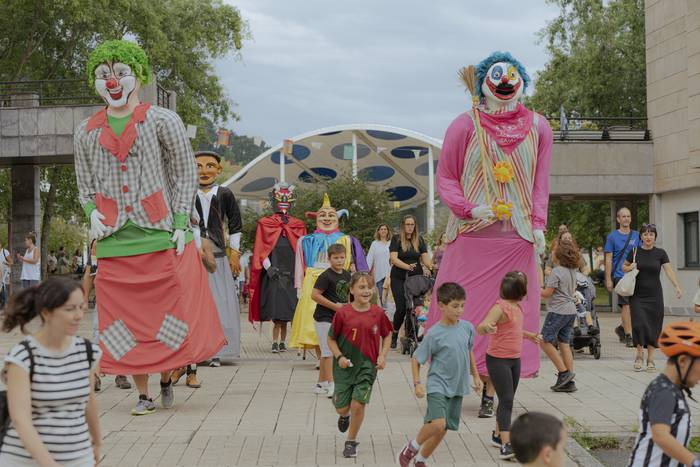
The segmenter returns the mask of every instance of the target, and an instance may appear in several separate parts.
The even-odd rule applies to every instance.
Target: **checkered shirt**
[[[124,163],[125,169],[117,158],[99,144],[99,137],[103,128],[87,131],[88,118],[76,128],[74,141],[75,167],[79,192],[79,200],[82,206],[95,202],[96,192],[117,201],[118,213],[115,227],[108,226],[107,235],[117,232],[129,219],[140,227],[169,231],[173,230],[173,214],[178,213],[190,217],[193,212],[198,183],[195,158],[182,121],[175,112],[153,105],[147,111],[145,120],[137,125],[137,137]],[[141,201],[159,190],[163,190],[163,196],[169,212],[167,216],[155,223],[151,222]]]

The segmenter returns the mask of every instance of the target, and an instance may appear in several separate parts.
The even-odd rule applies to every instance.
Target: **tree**
[[[583,116],[622,117],[646,117],[645,17],[643,0],[546,0],[551,4],[559,6],[561,14],[540,31],[540,40],[544,42],[550,59],[543,70],[536,75],[536,83],[534,95],[528,99],[528,106],[546,115],[557,115],[562,104],[566,112],[575,111]]]

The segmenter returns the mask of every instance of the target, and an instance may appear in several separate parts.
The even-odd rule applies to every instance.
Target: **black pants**
[[[519,382],[521,365],[520,358],[509,359],[493,357],[487,354],[485,361],[489,376],[495,388],[498,399],[498,406],[496,416],[499,430],[509,432],[510,430],[514,397]]]
[[[398,332],[403,324],[406,316],[406,308],[405,291],[404,287],[405,283],[405,279],[402,279],[391,277],[390,285],[396,309],[393,319],[393,328],[395,332]],[[406,333],[407,337],[411,337],[413,334],[413,329],[406,329]]]

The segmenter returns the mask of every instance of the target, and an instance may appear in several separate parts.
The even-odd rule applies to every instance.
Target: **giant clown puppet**
[[[194,156],[182,121],[175,112],[153,105],[140,103],[138,93],[140,86],[149,82],[151,73],[146,55],[137,44],[117,39],[100,44],[88,58],[88,77],[107,106],[79,125],[75,132],[75,161],[79,199],[90,222],[90,236],[97,239],[96,253],[100,263],[100,270],[95,282],[99,313],[100,344],[104,353],[100,366],[105,373],[133,375],[140,394],[134,414],[149,413],[156,409],[148,395],[148,373],[160,372],[162,404],[167,407],[173,403],[172,389],[169,385],[170,369],[212,357],[224,344],[225,340],[203,266],[189,227],[197,188],[197,175]]]
[[[295,200],[294,186],[282,182],[274,185],[271,195],[271,203],[275,211],[275,214],[258,219],[251,266],[250,281],[251,298],[249,308],[249,318],[250,322],[261,321],[274,321],[272,352],[286,351],[287,324],[293,319],[297,302],[296,292],[294,287],[295,271],[295,254],[299,239],[306,234],[306,229],[303,221],[288,214]]]
[[[473,109],[457,117],[446,131],[436,176],[440,197],[451,211],[447,229],[448,243],[435,284],[435,291],[443,282],[458,282],[466,291],[466,304],[463,319],[479,324],[499,297],[499,284],[508,271],[521,271],[528,276],[528,295],[521,303],[524,313],[524,328],[539,333],[540,291],[537,254],[544,251],[544,230],[546,225],[549,190],[548,180],[552,145],[552,132],[545,118],[520,104],[519,99],[529,82],[529,77],[521,64],[508,53],[495,52],[474,67],[464,68],[462,75],[474,98]],[[536,375],[539,368],[539,350],[535,344],[526,340],[523,345],[521,373],[524,377]],[[488,338],[477,336],[475,340],[475,356],[479,374],[486,376],[485,355]],[[437,300],[433,297],[428,321],[430,325],[439,320]]]
[[[330,267],[327,251],[329,246],[336,243],[341,244],[345,247],[347,253],[344,268],[349,271],[353,266],[356,271],[369,271],[364,252],[358,239],[339,231],[339,214],[348,214],[346,210],[337,211],[331,204],[328,195],[324,194],[322,206],[314,213],[306,213],[307,217],[316,218],[316,230],[298,240],[296,251],[295,276],[295,287],[300,290],[299,299],[292,324],[292,334],[289,347],[298,348],[310,348],[319,346],[313,318],[316,304],[311,297],[312,290],[319,275],[326,269]]]

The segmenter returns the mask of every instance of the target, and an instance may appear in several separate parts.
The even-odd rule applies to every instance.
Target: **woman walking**
[[[390,257],[389,246],[392,234],[390,227],[386,224],[380,224],[375,231],[374,240],[371,245],[367,255],[367,264],[370,269],[370,273],[374,279],[379,299],[380,304],[384,309],[383,291],[384,283],[390,272]]]
[[[677,298],[681,298],[682,292],[666,251],[654,245],[657,237],[657,230],[655,224],[643,224],[640,230],[641,246],[630,252],[621,269],[626,273],[635,269],[639,270],[636,280],[634,292],[630,299],[633,344],[636,348],[636,355],[634,363],[635,371],[643,371],[643,348],[647,347],[647,358],[646,371],[652,372],[656,371],[653,357],[654,349],[658,347],[658,338],[662,329],[664,314],[664,306],[663,293],[660,278],[660,272],[662,268],[674,287]]]
[[[25,237],[25,242],[26,250],[23,256],[17,253],[17,258],[22,264],[21,275],[22,287],[25,289],[38,284],[41,279],[40,264],[40,253],[39,249],[36,245],[36,237],[33,232],[29,232]]]
[[[437,276],[447,243],[447,235],[443,232],[440,236],[437,244],[434,251],[432,261],[433,277],[437,277]]]
[[[100,458],[101,438],[99,416],[93,388],[96,369],[101,355],[99,347],[76,335],[86,308],[82,289],[78,283],[68,278],[53,277],[38,285],[25,289],[13,297],[5,313],[2,328],[7,333],[18,327],[24,333],[24,326],[38,316],[42,319],[40,329],[13,347],[5,358],[5,372],[8,403],[11,420],[0,450],[0,465],[7,467],[40,465],[46,467],[93,467]]]
[[[404,321],[406,313],[406,304],[404,286],[407,276],[422,275],[423,271],[421,264],[430,270],[431,266],[425,241],[419,234],[419,229],[415,217],[411,215],[405,215],[402,220],[400,228],[400,233],[393,236],[389,247],[390,255],[390,261],[392,265],[390,276],[391,290],[396,306],[393,322],[393,330],[391,344],[392,349],[397,348],[398,333]]]

